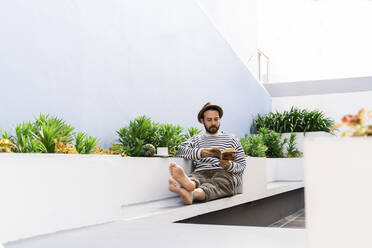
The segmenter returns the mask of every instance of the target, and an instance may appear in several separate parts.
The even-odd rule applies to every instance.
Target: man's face
[[[215,110],[208,110],[204,112],[204,117],[202,120],[203,123],[207,133],[214,134],[219,130],[220,125],[220,121],[219,112]]]

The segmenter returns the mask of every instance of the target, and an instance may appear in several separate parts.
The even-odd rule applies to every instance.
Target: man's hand
[[[205,148],[201,150],[201,156],[202,158],[209,157],[214,157],[220,159],[221,157],[221,151],[219,149],[215,148]]]
[[[220,165],[223,169],[227,170],[231,165],[232,162],[229,160],[225,160],[221,159],[220,161]]]

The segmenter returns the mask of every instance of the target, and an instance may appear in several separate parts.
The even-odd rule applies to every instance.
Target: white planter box
[[[304,179],[304,171],[303,158],[267,158],[267,182],[278,181],[303,181]]]
[[[0,242],[18,239],[57,231],[102,223],[120,219],[123,210],[122,206],[173,197],[174,193],[168,191],[169,163],[173,161],[185,168],[189,173],[191,165],[190,161],[178,158],[147,158],[123,157],[112,155],[75,155],[53,154],[2,154],[0,156]]]
[[[304,152],[304,146],[305,138],[316,138],[325,137],[323,138],[337,137],[329,133],[321,131],[322,132],[307,132],[306,131],[305,136],[303,132],[295,132],[296,136],[296,138],[295,140],[297,149],[301,152]],[[286,138],[289,140],[291,133],[282,133],[281,135],[283,141],[285,137]]]
[[[250,197],[254,198],[261,195],[264,195],[266,191],[266,159],[264,158],[246,157],[246,167],[244,171],[243,177],[243,181],[242,190],[239,190],[240,193],[242,191],[245,195],[249,195]]]
[[[372,182],[371,178],[372,172],[372,158],[371,154],[372,146],[372,138],[337,138],[333,139],[320,138],[316,139],[308,139],[305,143],[305,170],[306,174],[305,189],[306,217],[306,226],[308,237],[308,248],[337,247],[372,247],[371,230],[370,224],[372,219],[372,203],[371,196]]]
[[[304,181],[304,171],[303,158],[261,158],[247,157],[247,164],[251,163],[252,164],[259,164],[263,167],[265,171],[266,183],[276,181]]]

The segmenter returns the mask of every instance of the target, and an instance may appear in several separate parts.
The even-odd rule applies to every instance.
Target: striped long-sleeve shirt
[[[178,147],[178,151],[176,156],[192,160],[193,166],[194,171],[208,170],[212,170],[216,169],[220,170],[223,169],[220,165],[218,158],[207,157],[205,158],[201,158],[201,149],[214,147],[222,150],[230,148],[234,148],[237,153],[235,162],[232,162],[232,165],[226,170],[231,173],[235,179],[237,187],[241,184],[243,172],[246,166],[246,160],[244,152],[240,142],[237,138],[230,134],[224,133],[220,133],[216,135],[199,134],[192,137],[185,142],[181,143]]]

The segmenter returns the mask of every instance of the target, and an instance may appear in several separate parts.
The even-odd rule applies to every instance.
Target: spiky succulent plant
[[[154,156],[155,152],[155,147],[151,144],[145,144],[144,146],[143,144],[142,151],[142,155],[145,157],[149,157]]]

